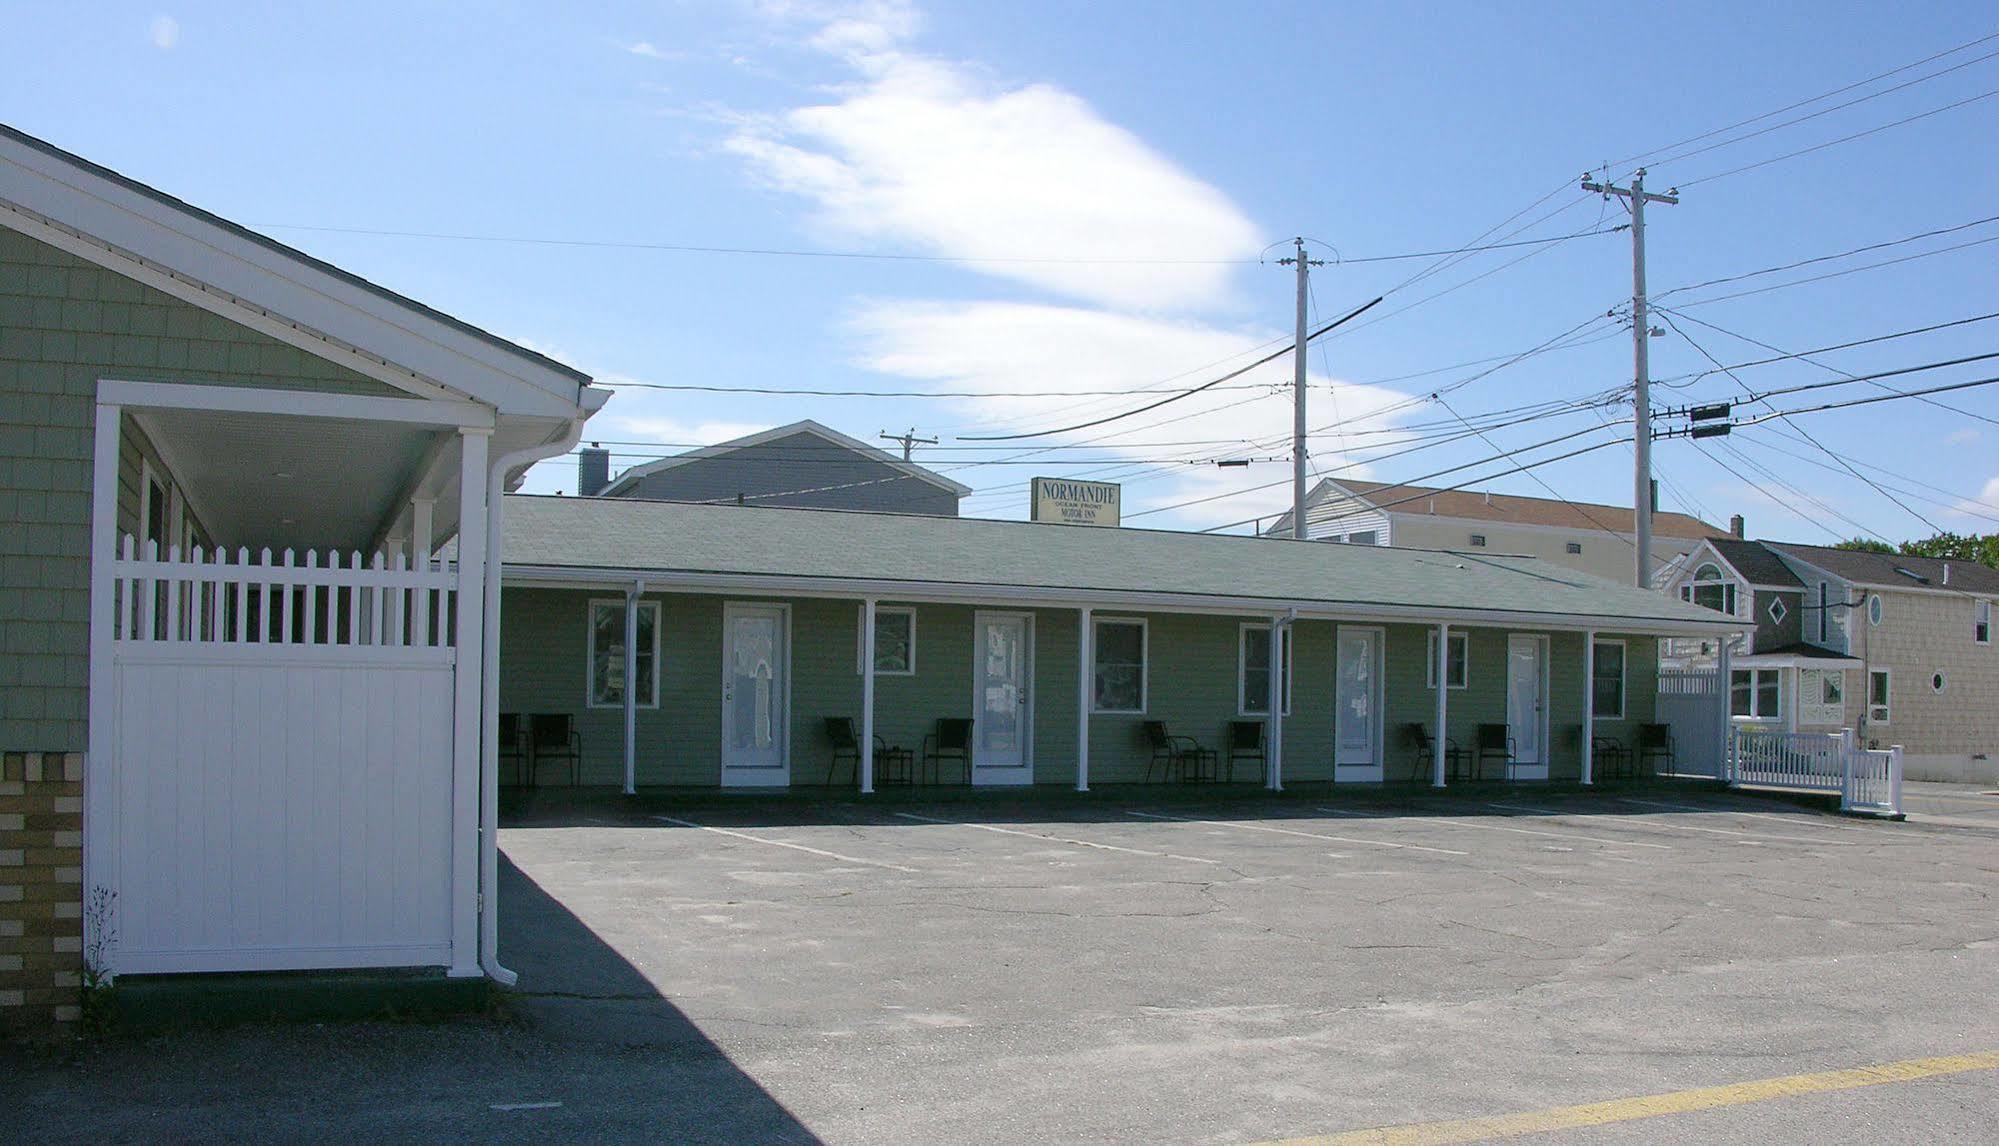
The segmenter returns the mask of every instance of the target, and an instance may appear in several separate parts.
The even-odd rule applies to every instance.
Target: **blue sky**
[[[1683,203],[1649,212],[1654,293],[1997,215],[1999,96],[1739,174],[1711,176],[1999,89],[1998,39],[1734,132],[1738,136],[1866,96],[1863,102],[1676,161],[1669,145],[1998,32],[1991,7],[1678,4],[1642,14],[1603,5],[907,4],[776,1],[545,7],[345,4],[314,13],[243,13],[228,5],[21,5],[7,13],[10,67],[0,74],[0,119],[592,372],[606,382],[1038,395],[960,399],[747,396],[625,388],[592,426],[624,463],[804,416],[863,437],[909,427],[945,442],[920,457],[979,490],[967,512],[1020,517],[1029,475],[1121,477],[1133,521],[1201,529],[1278,511],[1289,497],[1283,460],[1216,470],[1213,457],[1283,458],[1290,417],[1284,361],[1244,378],[1268,388],[1221,390],[1089,432],[975,450],[960,436],[1059,427],[1140,404],[1086,393],[1203,382],[1289,330],[1292,278],[1258,255],[1296,233],[1320,240],[1315,306],[1330,317],[1397,285],[1436,260],[1358,261],[1462,246],[1545,195],[1518,240],[1613,227],[1624,213],[1571,186],[1580,171],[1648,155],[1654,189],[1688,183]],[[1629,382],[1630,342],[1607,312],[1629,295],[1629,238],[1619,232],[1476,255],[1404,288],[1311,356],[1315,467],[1402,480],[1547,440],[1619,415],[1575,408],[1397,458],[1450,419],[1596,395]],[[1749,517],[1752,534],[1810,541],[1867,532],[1899,538],[1999,528],[1999,421],[1997,387],[1940,397],[1953,411],[1906,399],[1746,430],[1704,454],[1683,439],[1658,444],[1666,507]],[[1738,334],[1793,352],[1999,310],[1998,241],[1738,298],[1713,297],[1999,236],[1997,222],[1796,271],[1662,297],[1685,314],[1651,345],[1657,378],[1771,356]],[[1857,373],[1986,352],[1999,320],[1820,355],[1828,366]],[[1534,471],[1566,497],[1628,502],[1630,454],[1618,445]],[[1792,360],[1659,392],[1661,402],[1829,380],[1828,368]],[[926,256],[920,259],[819,258],[361,234],[357,231]],[[1575,346],[1530,357],[1428,402],[1424,397],[1485,367],[1441,368],[1523,351],[1573,329]],[[1894,380],[1907,389],[1999,373],[1978,363]],[[1806,433],[1891,490],[1905,508],[1849,474],[1797,434]],[[1774,399],[1795,407],[1876,392],[1852,386]],[[530,488],[573,489],[572,465],[540,466]],[[1050,441],[1067,444],[1022,466],[992,465]],[[1500,492],[1545,493],[1525,474],[1493,481]],[[1607,430],[1526,457],[1610,439]]]

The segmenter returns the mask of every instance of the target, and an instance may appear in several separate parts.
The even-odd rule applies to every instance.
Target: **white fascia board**
[[[67,231],[59,246],[75,255],[157,286],[160,275],[183,281],[176,295],[239,322],[247,312],[270,321],[245,324],[274,335],[270,322],[293,328],[287,341],[318,353],[338,349],[376,358],[389,372],[362,371],[401,389],[424,383],[486,402],[508,413],[575,417],[585,385],[573,375],[515,354],[416,307],[396,301],[99,174],[8,137],[0,136],[0,220],[39,239]],[[134,265],[155,271],[150,278],[132,273]],[[300,335],[318,341],[318,348],[299,341]]]
[[[597,589],[628,585],[636,576],[658,591],[759,593],[778,596],[988,605],[1000,607],[1113,608],[1212,615],[1265,617],[1294,611],[1300,619],[1317,620],[1471,624],[1487,627],[1510,626],[1550,631],[1601,631],[1609,633],[1669,636],[1710,636],[1743,632],[1741,621],[1687,621],[1480,609],[1442,610],[1433,607],[1330,603],[1258,598],[1223,599],[1187,594],[1026,586],[1011,587],[701,572],[555,567],[508,563],[503,567],[503,583],[541,587]]]
[[[460,401],[411,399],[298,390],[271,390],[235,386],[145,382],[108,379],[98,382],[98,401],[103,404],[154,409],[200,410],[299,417],[330,418],[456,428],[493,428],[495,421],[493,409],[482,404]]]
[[[1835,658],[1815,658],[1801,657],[1794,654],[1738,654],[1731,657],[1731,666],[1735,668],[1857,668],[1862,667],[1865,662],[1858,658],[1845,657]]]

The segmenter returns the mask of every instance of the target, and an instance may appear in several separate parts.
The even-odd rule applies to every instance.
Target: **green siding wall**
[[[720,781],[722,616],[726,601],[776,601],[791,609],[791,765],[794,785],[825,784],[830,752],[822,730],[825,717],[860,718],[861,686],[856,668],[860,605],[854,601],[648,594],[662,609],[661,707],[639,709],[637,773],[641,785],[712,786]],[[1147,713],[1094,715],[1091,722],[1092,783],[1138,782],[1144,778],[1149,752],[1139,738],[1142,720],[1162,719],[1172,732],[1220,749],[1227,722],[1238,717],[1237,652],[1240,626],[1251,618],[1104,611],[1099,616],[1144,617],[1149,629]],[[612,785],[622,780],[623,710],[586,707],[588,601],[622,598],[616,593],[510,587],[503,594],[500,707],[514,713],[571,713],[584,740],[583,784]],[[917,750],[937,717],[971,716],[974,607],[925,604],[916,607],[916,674],[877,677],[876,731],[888,743]],[[1040,785],[1073,785],[1077,710],[1077,614],[1071,610],[1024,610],[1034,617],[1034,777]],[[1336,624],[1305,620],[1297,625],[1292,711],[1285,721],[1286,783],[1328,782],[1332,777]],[[1403,725],[1434,720],[1434,692],[1424,685],[1428,627],[1387,624],[1384,631],[1385,773],[1391,782],[1428,777],[1403,738]],[[1583,690],[1581,634],[1550,634],[1551,778],[1577,778]],[[1451,692],[1451,736],[1469,746],[1479,722],[1504,723],[1506,630],[1474,629],[1470,688]],[[1631,740],[1635,723],[1651,719],[1657,656],[1651,638],[1628,638],[1627,718],[1599,723],[1598,732]],[[567,773],[550,765],[541,774],[543,784],[568,783]],[[835,783],[852,784],[852,773],[843,765]],[[1253,764],[1236,779],[1254,782]]]
[[[79,751],[87,746],[88,563],[95,390],[99,379],[149,380],[393,394],[395,390],[0,226],[0,748],[10,751]],[[136,492],[138,477],[120,477]]]

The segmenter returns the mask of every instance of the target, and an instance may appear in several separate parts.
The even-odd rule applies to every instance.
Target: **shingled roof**
[[[1850,582],[1886,588],[1952,590],[1982,594],[1999,594],[1999,570],[1971,561],[1943,559],[1781,542],[1764,542],[1768,546]]]
[[[1565,500],[1346,479],[1322,481],[1309,495],[1308,521],[1314,507],[1347,493],[1376,508],[1393,513],[1555,527],[1589,531],[1635,532],[1635,514],[1631,508]],[[1699,539],[1730,536],[1728,531],[1679,512],[1654,512],[1652,529],[1656,537]],[[1272,532],[1288,531],[1290,518],[1287,511],[1272,528]]]

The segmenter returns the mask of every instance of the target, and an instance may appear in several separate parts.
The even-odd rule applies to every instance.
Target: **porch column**
[[[859,751],[859,792],[871,795],[874,791],[875,740],[874,727],[876,671],[876,628],[877,598],[869,597],[864,600],[862,614],[862,715]]]
[[[1596,630],[1585,632],[1585,647],[1583,693],[1583,720],[1581,744],[1580,782],[1584,786],[1591,786],[1593,782],[1593,761],[1594,739],[1593,733],[1595,713],[1594,682]]]
[[[434,498],[419,498],[412,501],[412,529],[411,540],[413,555],[420,561],[427,561],[434,555]]]
[[[459,428],[461,459],[457,576],[456,647],[452,836],[452,963],[449,973],[456,977],[482,974],[478,959],[479,900],[478,869],[480,848],[479,815],[482,700],[485,562],[487,550],[487,462],[491,428]]]
[[[1272,791],[1282,791],[1283,733],[1282,690],[1282,649],[1287,621],[1284,616],[1272,616],[1270,629],[1268,686],[1267,703],[1268,725],[1267,768],[1268,774],[1267,787]]]
[[[1717,677],[1718,702],[1717,706],[1719,743],[1716,767],[1717,779],[1731,783],[1734,779],[1734,762],[1732,758],[1732,677],[1730,635],[1722,638],[1719,643]]]
[[[624,762],[623,795],[635,795],[636,742],[638,639],[638,618],[640,598],[644,592],[644,582],[640,580],[634,582],[626,597],[625,619],[624,708]]]
[[[1440,623],[1437,627],[1435,722],[1436,726],[1433,738],[1433,787],[1442,788],[1446,786],[1448,724],[1448,653],[1450,630],[1448,623]]]
[[[88,741],[84,777],[85,793],[81,885],[84,890],[100,886],[115,890],[119,883],[113,853],[116,835],[113,819],[119,810],[111,797],[116,768],[114,640],[119,624],[114,563],[118,551],[117,512],[122,426],[122,406],[103,404],[96,406],[90,544]],[[82,921],[84,950],[92,950],[110,921],[85,911]],[[113,946],[106,952],[115,973],[116,950]]]
[[[1091,712],[1093,705],[1093,609],[1086,606],[1079,609],[1077,716],[1077,769],[1076,790],[1080,792],[1088,791]]]

